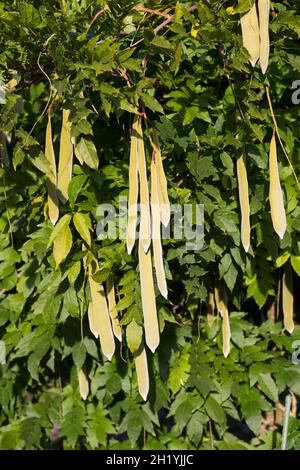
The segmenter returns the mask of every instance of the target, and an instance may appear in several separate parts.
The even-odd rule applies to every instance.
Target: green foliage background
[[[281,425],[268,420],[288,389],[300,397],[300,366],[292,364],[293,341],[300,339],[299,325],[291,337],[282,331],[279,284],[284,263],[291,262],[294,272],[294,286],[297,291],[300,273],[300,222],[299,191],[287,161],[279,148],[280,174],[285,196],[288,229],[281,242],[273,231],[268,205],[268,147],[274,129],[263,85],[269,84],[280,133],[298,176],[300,168],[299,106],[292,105],[292,84],[300,76],[300,5],[293,1],[271,2],[271,58],[266,78],[250,67],[246,50],[242,48],[239,13],[249,8],[249,0],[227,1],[206,0],[195,2],[196,9],[190,13],[191,1],[144,1],[138,5],[175,14],[172,22],[155,34],[154,30],[165,18],[133,10],[134,1],[108,1],[109,9],[89,23],[104,2],[92,0],[8,0],[0,1],[0,72],[1,78],[0,131],[8,134],[9,167],[2,160],[0,196],[0,335],[6,346],[7,362],[0,366],[0,449],[37,449],[42,448],[87,449],[122,448],[167,449],[270,449],[280,447]],[[112,202],[117,206],[119,197],[128,194],[129,135],[135,106],[141,102],[150,124],[157,129],[161,143],[171,203],[203,203],[205,207],[205,245],[199,252],[186,252],[184,241],[166,240],[164,246],[170,301],[157,297],[162,341],[155,355],[148,354],[151,388],[147,403],[139,397],[132,355],[126,344],[126,327],[134,321],[142,326],[137,255],[128,256],[122,240],[92,242],[100,263],[99,280],[105,281],[112,271],[116,280],[124,342],[110,362],[106,361],[88,328],[86,276],[82,261],[85,254],[81,239],[71,223],[73,246],[66,260],[57,270],[48,241],[53,228],[46,216],[46,183],[47,163],[44,152],[47,117],[43,113],[51,92],[54,145],[58,156],[62,108],[71,109],[72,133],[83,150],[84,166],[75,161],[69,202],[61,207],[61,214],[87,213],[94,228],[97,222],[96,209],[100,203]],[[252,247],[246,256],[240,244],[240,222],[235,165],[236,151],[245,144],[251,200]],[[229,357],[224,360],[219,317],[210,328],[207,319],[206,297],[221,278],[228,288],[233,347]],[[85,365],[91,389],[86,403],[79,396],[76,369]],[[300,449],[300,420],[295,416],[290,419],[288,449]],[[276,322],[267,316],[271,305],[276,308]]]

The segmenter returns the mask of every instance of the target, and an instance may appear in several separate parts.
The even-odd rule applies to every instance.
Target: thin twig
[[[167,18],[172,18],[170,17],[174,16],[168,13],[163,12],[140,6],[139,7],[138,5],[133,7],[133,10],[142,12],[149,13],[153,15],[161,16]]]
[[[266,85],[266,92],[270,111],[274,125],[275,131],[277,135],[280,145],[287,160],[289,164],[296,181],[299,190],[300,190],[300,186],[299,181],[295,172],[294,168],[286,151],[280,136],[278,125],[275,116],[273,108],[268,85]]]
[[[171,23],[174,19],[175,15],[171,15],[170,17],[165,20],[159,25],[155,28],[154,29],[154,33],[156,34]],[[130,48],[132,48],[143,42],[144,38],[142,38],[140,39],[130,46]],[[190,13],[194,12],[197,8],[197,7],[198,6],[194,5],[190,7],[188,11]]]
[[[163,12],[144,7],[137,5],[132,8],[132,10],[140,12],[150,13],[150,14],[159,16],[164,17],[168,19],[172,17],[173,15]],[[96,13],[92,19],[89,24],[89,28],[90,28],[100,15],[104,13],[106,11],[108,11],[108,8],[102,8]]]
[[[285,406],[284,421],[282,433],[282,437],[281,450],[286,450],[287,441],[288,431],[289,418],[290,414],[291,404],[291,395],[289,392],[286,396],[285,401]]]

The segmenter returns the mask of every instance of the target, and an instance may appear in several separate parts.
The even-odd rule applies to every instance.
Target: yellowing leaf
[[[55,238],[53,244],[53,255],[55,260],[56,266],[57,269],[61,263],[65,260],[70,251],[72,247],[73,242],[72,235],[71,231],[68,225],[64,225]]]
[[[87,244],[90,248],[91,244],[91,236],[90,232],[91,228],[91,222],[89,214],[81,213],[82,212],[78,212],[74,214],[73,219],[74,226],[81,237]]]
[[[71,214],[65,214],[58,222],[54,228],[50,236],[48,244],[48,249],[54,241],[55,239],[63,228],[70,223],[72,216]]]

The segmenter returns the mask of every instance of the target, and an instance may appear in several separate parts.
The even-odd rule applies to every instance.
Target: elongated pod
[[[286,229],[286,217],[284,205],[283,194],[281,187],[279,173],[277,157],[276,140],[275,134],[274,132],[270,143],[269,162],[270,179],[269,190],[269,198],[271,210],[271,216],[274,229],[278,236],[282,239],[285,233]]]
[[[88,309],[88,313],[89,327],[92,334],[93,334],[97,339],[99,335],[98,330],[97,320],[93,306],[92,300],[89,304]]]
[[[239,198],[241,214],[241,236],[242,244],[246,252],[248,252],[250,244],[250,235],[251,231],[250,222],[250,215],[249,194],[247,174],[246,163],[246,158],[244,149],[240,151],[237,160],[237,174],[239,194]]]
[[[214,321],[215,309],[215,303],[214,294],[213,292],[209,292],[207,299],[207,304],[206,302],[207,308],[207,320],[210,327],[212,327],[213,321]]]
[[[122,340],[122,334],[119,320],[118,315],[116,308],[115,290],[114,285],[114,279],[113,275],[110,275],[106,282],[106,288],[108,303],[109,312],[112,324],[114,334],[121,343]]]
[[[269,52],[270,48],[269,35],[269,27],[270,5],[270,0],[258,0],[259,21],[260,35],[260,63],[261,69],[263,74],[265,74],[267,70],[269,61]]]
[[[111,322],[109,313],[104,289],[102,285],[98,282],[93,279],[92,275],[96,270],[98,266],[96,261],[93,261],[92,265],[89,266],[89,282],[91,294],[92,304],[94,316],[95,326],[99,336],[101,348],[104,355],[110,360],[111,360],[115,350],[115,345]]]
[[[158,345],[160,340],[155,295],[153,279],[153,275],[151,255],[151,250],[149,249],[146,254],[141,240],[139,240],[139,265],[140,275],[141,293],[144,322],[146,344],[153,353]]]
[[[81,368],[77,370],[78,380],[79,384],[79,388],[80,394],[83,399],[85,401],[89,393],[89,383],[87,378],[83,370]]]
[[[230,351],[230,347],[231,331],[230,327],[229,314],[227,304],[228,303],[226,290],[224,286],[219,286],[215,288],[215,297],[217,309],[220,314],[222,318],[222,327],[223,349],[222,347],[224,357],[228,356]]]
[[[149,378],[148,367],[147,356],[143,341],[138,351],[134,354],[134,358],[137,376],[138,386],[139,392],[143,399],[146,401],[148,395],[149,389]]]
[[[146,160],[143,137],[142,124],[141,118],[139,116],[138,121],[138,167],[140,187],[140,211],[141,215],[140,220],[140,232],[139,236],[142,245],[145,252],[148,251],[151,241],[151,234],[150,211],[149,193],[147,175]]]
[[[170,218],[170,205],[169,201],[167,185],[167,181],[164,170],[163,165],[159,143],[158,137],[155,131],[153,129],[152,138],[153,152],[153,156],[155,160],[157,172],[158,192],[159,201],[160,209],[160,218],[162,223],[165,227],[169,224]]]
[[[163,296],[167,299],[168,293],[167,286],[163,262],[163,256],[161,240],[160,211],[158,191],[158,173],[157,164],[155,158],[152,158],[151,163],[151,210],[152,232],[152,240],[153,250],[154,264],[156,275],[157,284],[160,291]]]
[[[61,133],[60,142],[60,149],[58,171],[58,195],[60,199],[64,204],[68,199],[68,187],[72,177],[73,159],[73,146],[71,136],[71,123],[69,119],[70,114],[70,110],[66,109],[63,109],[63,116]]]
[[[52,138],[52,133],[51,116],[49,111],[48,113],[48,120],[46,130],[45,151],[45,155],[49,164],[50,169],[50,173],[47,179],[48,201],[48,210],[49,218],[54,226],[59,217],[59,203],[57,193],[57,172],[56,165],[55,156]]]
[[[127,249],[129,255],[133,248],[135,242],[136,236],[137,215],[138,193],[138,120],[138,116],[136,115],[133,122],[131,137],[130,157],[129,174],[129,188],[128,211],[127,240]]]
[[[292,270],[289,261],[284,265],[284,270],[282,282],[282,306],[283,312],[284,328],[290,333],[292,333],[294,329],[294,321],[293,317],[294,311],[293,286]]]
[[[241,16],[241,25],[243,42],[243,46],[247,49],[250,56],[250,64],[254,67],[256,63],[260,56],[260,42],[259,25],[256,6],[254,3],[250,10],[246,13]]]

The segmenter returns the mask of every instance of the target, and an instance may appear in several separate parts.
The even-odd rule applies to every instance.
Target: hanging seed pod
[[[98,332],[97,321],[95,313],[92,302],[90,302],[88,308],[88,317],[90,330],[93,335],[97,338],[98,338],[99,334]]]
[[[211,328],[215,317],[214,312],[215,314],[215,305],[214,294],[213,292],[209,292],[207,300],[207,320],[210,327]]]
[[[284,324],[284,328],[290,333],[292,333],[294,329],[294,322],[293,318],[294,310],[293,289],[293,285],[292,270],[289,262],[287,262],[284,267],[284,270],[282,282],[282,304]]]
[[[244,148],[240,153],[237,159],[237,177],[238,181],[239,197],[241,213],[241,238],[243,246],[245,251],[248,252],[250,244],[250,235],[251,231],[250,222],[250,214],[249,195],[247,174],[246,163],[246,158]]]
[[[170,218],[170,206],[167,187],[167,180],[164,171],[160,149],[158,137],[155,131],[153,130],[152,142],[153,148],[153,158],[154,156],[157,172],[158,190],[158,194],[160,209],[160,218],[162,223],[165,227],[169,224]]]
[[[260,46],[259,25],[256,7],[255,2],[250,10],[246,13],[241,16],[241,25],[243,42],[243,46],[247,49],[250,56],[250,64],[254,67],[256,63],[260,56]]]
[[[150,246],[151,240],[150,210],[149,195],[148,182],[147,177],[146,158],[145,154],[141,119],[139,116],[138,121],[138,169],[140,185],[140,206],[141,210],[140,225],[140,233],[139,237],[142,245],[145,252],[147,252]]]
[[[134,358],[137,376],[138,386],[139,392],[145,402],[149,391],[149,378],[148,367],[147,356],[146,351],[144,345],[143,341],[138,351],[134,354]]]
[[[80,394],[84,401],[87,397],[89,393],[89,383],[87,378],[85,374],[81,368],[77,370],[78,380],[79,384],[79,388]]]
[[[118,315],[116,308],[115,292],[114,283],[114,279],[113,275],[110,275],[106,283],[106,288],[108,303],[109,312],[112,324],[114,334],[121,343],[122,340],[122,334],[119,320]]]
[[[108,309],[107,302],[104,289],[102,285],[93,279],[92,275],[98,268],[97,262],[95,261],[89,267],[89,282],[94,316],[93,317],[92,326],[93,330],[95,327],[98,332],[101,348],[104,355],[110,360],[111,360],[115,350],[115,344],[112,329],[110,317]]]
[[[54,226],[59,218],[59,203],[57,193],[57,174],[55,156],[53,144],[52,135],[51,116],[49,110],[48,115],[48,121],[46,130],[45,151],[45,155],[49,164],[50,169],[51,173],[48,177],[47,181],[48,199],[48,212],[49,218]]]
[[[154,288],[152,267],[151,254],[150,248],[146,254],[141,240],[139,240],[139,250],[138,248],[139,260],[140,277],[141,291],[142,305],[144,320],[144,324],[146,344],[153,353],[155,351],[159,343],[159,330],[156,306],[155,292]]]
[[[270,48],[269,39],[269,26],[270,4],[270,0],[258,0],[259,21],[260,37],[260,63],[261,69],[263,74],[265,74],[267,70],[269,61],[269,52]]]
[[[69,119],[70,110],[66,109],[63,109],[63,117],[61,133],[60,142],[60,149],[58,171],[58,196],[64,204],[68,199],[68,187],[72,177],[73,157],[73,146],[71,136],[71,123]]]
[[[138,116],[136,115],[133,123],[131,137],[130,159],[129,174],[129,189],[128,212],[127,239],[127,249],[129,255],[133,248],[135,242],[136,236],[137,214],[138,192],[138,120]]]
[[[275,132],[273,134],[270,145],[269,163],[270,179],[269,194],[269,198],[271,210],[271,216],[274,229],[278,236],[282,239],[285,233],[286,229],[286,218],[284,205],[283,194],[281,187],[279,174],[277,156],[276,141]]]
[[[160,219],[160,209],[158,191],[158,171],[156,161],[154,155],[151,161],[151,205],[152,227],[152,240],[154,260],[154,265],[156,274],[157,284],[160,291],[163,296],[167,299],[168,293],[167,286],[163,262],[163,256],[161,240]]]
[[[222,348],[225,359],[229,354],[230,350],[230,346],[231,332],[230,327],[229,314],[227,304],[228,303],[226,290],[224,286],[220,286],[215,288],[215,297],[217,309],[220,314],[222,318],[222,328],[223,348]]]

